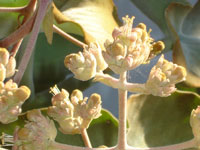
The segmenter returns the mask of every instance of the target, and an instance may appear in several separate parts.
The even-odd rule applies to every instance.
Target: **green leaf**
[[[24,5],[28,4],[29,0],[1,0],[0,3],[0,7],[15,7],[26,6]]]
[[[167,25],[165,18],[165,10],[169,5],[169,4],[173,2],[177,2],[185,4],[188,4],[187,0],[147,0],[149,1],[143,0],[132,0],[133,3],[147,16],[158,25],[163,32],[167,35],[169,34],[168,28]]]
[[[50,44],[52,44],[53,36],[53,20],[54,22],[53,8],[52,3],[50,3],[47,9],[46,15],[45,16],[43,20],[42,26],[48,42]]]
[[[117,141],[118,127],[118,122],[114,116],[109,112],[108,111],[103,109],[101,113],[103,114],[97,119],[94,119],[88,129],[88,134],[90,139],[93,146],[93,147],[97,147],[101,145],[112,146],[116,145]],[[61,131],[57,130],[58,131],[56,139],[56,141],[62,143],[72,145],[80,146],[85,147],[82,139],[81,135],[67,135],[60,132]],[[27,119],[25,113],[24,115],[20,116],[18,120],[12,123],[6,125],[2,124],[0,124],[0,133],[4,132],[5,133],[12,135],[17,125],[18,126],[23,127]],[[43,109],[43,114],[46,115],[46,109]],[[58,129],[58,126],[58,125],[55,121],[56,125],[57,129]]]
[[[150,95],[133,95],[129,97],[128,102],[128,107],[127,114],[129,125],[128,133],[127,136],[128,140],[128,144],[135,147],[150,147],[163,146],[168,145],[175,144],[189,140],[193,138],[192,131],[189,122],[191,110],[195,108],[200,104],[200,96],[194,93],[190,92],[177,91],[168,97],[157,97]]]
[[[80,30],[84,36],[87,43],[92,42],[98,41],[103,46],[103,42],[107,39],[111,39],[112,38],[111,34],[114,28],[118,26],[117,22],[115,19],[116,16],[112,15],[114,14],[116,15],[115,10],[116,12],[114,4],[112,0],[68,0],[65,4],[61,9],[61,10],[65,17],[63,17],[63,21],[59,20],[62,22],[67,22],[60,25],[58,26],[60,27],[66,32],[72,33],[76,33],[77,35],[77,31],[72,28],[69,28],[69,23],[73,25],[74,24],[78,25]]]
[[[192,86],[196,87],[200,87],[200,68],[199,70],[200,60],[199,55],[200,49],[198,45],[200,45],[200,40],[199,36],[200,30],[199,28],[200,24],[199,18],[198,16],[200,12],[200,1],[198,1],[194,7],[195,8],[192,8],[188,5],[184,5],[175,3],[171,4],[166,10],[166,17],[169,28],[170,27],[172,35],[174,36],[173,58],[173,61],[178,64],[183,66],[186,67],[188,73],[186,83]]]

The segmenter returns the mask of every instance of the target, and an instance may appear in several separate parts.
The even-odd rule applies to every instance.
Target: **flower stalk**
[[[83,140],[86,147],[92,148],[92,147],[89,137],[87,133],[87,130],[85,128],[81,130],[81,135]]]
[[[54,32],[55,32],[60,35],[74,44],[82,48],[88,47],[86,46],[88,45],[84,43],[73,37],[65,32],[61,29],[59,28],[55,25],[53,25],[53,28]]]
[[[126,118],[127,102],[127,90],[123,90],[119,89],[118,91],[119,99],[119,120],[118,137],[118,144],[117,148],[120,150],[125,150],[127,146],[126,133],[126,123],[127,119]],[[126,71],[120,74],[120,82],[123,83],[121,84],[126,83],[126,77],[127,73]]]

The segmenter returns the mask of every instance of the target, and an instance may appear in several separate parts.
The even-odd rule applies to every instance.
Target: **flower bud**
[[[97,43],[90,43],[89,48],[88,46],[88,51],[92,53],[95,57],[97,64],[96,72],[97,70],[97,72],[105,70],[108,66],[104,59],[102,55],[102,51],[99,44]]]
[[[77,54],[71,54],[65,57],[64,63],[67,68],[72,71],[76,78],[80,80],[85,81],[90,79],[94,77],[96,73],[96,69],[97,65],[96,60],[93,54],[92,54],[86,50],[82,51],[84,52],[80,52]]]
[[[16,61],[14,57],[10,57],[9,52],[4,48],[0,48],[0,81],[4,81],[6,77],[7,78],[8,78],[14,75],[15,71],[16,63]]]
[[[162,55],[155,66],[152,68],[148,79],[145,85],[146,90],[146,94],[151,94],[157,96],[168,96],[176,90],[175,85],[175,84],[185,80],[186,75],[186,71],[184,67],[180,66],[177,65],[164,59],[164,55]]]
[[[53,121],[48,118],[44,117],[39,110],[32,110],[27,113],[27,117],[29,121],[24,127],[16,131],[14,139],[15,139],[15,146],[19,147],[18,148],[18,149],[29,150],[45,150],[49,149],[54,150],[53,144],[52,144],[55,140],[57,133],[57,131]]]
[[[193,109],[191,113],[190,120],[190,124],[192,128],[192,133],[193,131],[194,138],[197,144],[198,148],[200,148],[200,106],[198,106],[197,109]]]
[[[6,66],[6,78],[12,77],[14,75],[16,66],[16,62],[14,57],[10,57],[10,58]]]
[[[4,81],[6,77],[6,69],[3,64],[0,64],[0,82]]]
[[[99,95],[97,94],[93,94],[90,98],[87,105],[87,98],[83,98],[83,96],[82,92],[78,90],[74,90],[71,95],[71,102],[68,98],[68,96],[66,97],[61,97],[59,96],[59,100],[57,96],[62,94],[64,90],[61,91],[61,92],[54,95],[52,99],[52,102],[53,106],[48,108],[48,112],[49,116],[53,117],[59,124],[60,126],[60,131],[64,133],[65,134],[79,134],[81,133],[81,129],[85,128],[89,128],[88,127],[92,119],[94,119],[100,116],[101,106],[101,99]],[[53,104],[53,101],[57,101],[56,103],[54,102]],[[59,106],[63,105],[62,106],[62,107]]]
[[[9,57],[9,52],[4,48],[0,48],[0,63],[4,65],[4,66],[8,63]]]
[[[125,71],[134,69],[135,68],[142,64],[146,63],[152,58],[160,51],[165,48],[163,43],[159,42],[154,42],[153,44],[153,40],[150,36],[150,33],[151,29],[148,33],[146,30],[146,25],[142,23],[139,24],[136,28],[132,28],[133,21],[134,17],[130,18],[127,16],[123,18],[124,24],[123,26],[119,28],[115,28],[112,35],[113,35],[114,40],[113,42],[109,41],[106,41],[105,44],[106,52],[103,52],[103,56],[108,65],[111,70],[118,74],[119,74]]]
[[[25,101],[30,95],[30,91],[28,87],[24,86],[22,86],[18,88],[17,84],[15,83],[11,80],[10,80],[5,83],[5,84],[2,82],[0,82],[0,122],[4,124],[7,124],[16,120],[17,120],[18,116],[21,112],[21,107],[22,105]]]

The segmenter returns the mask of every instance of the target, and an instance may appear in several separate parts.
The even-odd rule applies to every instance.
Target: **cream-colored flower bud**
[[[102,55],[102,51],[100,46],[97,42],[95,43],[90,43],[89,48],[88,46],[87,50],[92,53],[95,57],[96,58],[97,66],[96,70],[97,72],[105,70],[108,66],[104,59]]]
[[[11,80],[10,80],[4,84],[3,82],[0,82],[0,122],[4,124],[7,124],[16,120],[17,120],[18,116],[21,112],[22,111],[21,108],[22,105],[25,101],[30,95],[30,90],[28,87],[24,86],[22,86],[18,88],[17,84],[15,83]]]
[[[98,94],[95,93],[91,95],[88,101],[88,105],[87,110],[88,114],[88,118],[92,118],[95,119],[99,117],[100,115],[101,117],[101,105],[102,101],[101,100],[101,96]]]
[[[9,57],[9,52],[4,48],[0,48],[0,63],[4,65],[4,66],[8,63]]]
[[[3,64],[0,64],[0,81],[4,81],[6,77],[6,69]]]
[[[45,150],[49,149],[52,150],[56,150],[53,146],[53,141],[54,143],[57,133],[57,131],[53,121],[48,118],[44,117],[39,110],[33,110],[27,113],[27,117],[29,121],[24,127],[16,131],[14,139],[15,144],[15,148],[16,147],[21,150]]]
[[[71,54],[65,57],[64,63],[67,68],[72,71],[76,78],[80,80],[85,81],[90,79],[94,77],[96,73],[96,69],[97,65],[96,60],[93,54],[89,52],[86,50],[82,51],[84,52],[80,52],[77,54]]]
[[[0,81],[4,81],[6,77],[7,78],[8,78],[14,75],[15,71],[16,63],[16,61],[14,57],[10,57],[9,52],[4,48],[0,48]]]
[[[60,105],[54,105],[55,103],[51,103],[53,104],[53,106],[52,106],[48,108],[48,112],[49,116],[53,117],[59,124],[60,126],[60,131],[65,134],[80,134],[83,128],[87,128],[92,120],[100,116],[101,106],[101,97],[97,94],[93,94],[90,98],[88,104],[87,103],[87,97],[83,99],[83,93],[79,90],[74,90],[71,95],[71,102],[68,98],[64,97],[63,96],[61,101],[60,97],[57,103],[60,103]],[[56,100],[57,95],[62,94],[62,90],[60,93],[54,94],[53,98],[52,99]],[[54,91],[58,91],[56,90],[52,90],[52,92]],[[62,107],[59,106],[62,104]]]
[[[176,90],[175,85],[175,84],[185,80],[186,75],[186,71],[184,67],[180,66],[177,65],[164,59],[164,55],[162,55],[155,66],[153,67],[151,71],[148,79],[145,85],[146,91],[147,94],[151,94],[157,96],[168,96]]]
[[[195,140],[198,148],[200,148],[200,106],[196,107],[198,108],[192,110],[190,118],[190,124],[192,128],[192,130],[194,137]]]
[[[16,65],[16,61],[14,57],[10,57],[8,62],[6,66],[6,78],[12,77],[15,73],[16,69],[15,71]]]
[[[119,74],[125,71],[134,69],[135,68],[142,64],[146,63],[163,49],[164,49],[163,43],[159,42],[154,42],[153,44],[153,40],[150,36],[150,32],[151,30],[147,32],[145,24],[141,23],[135,28],[132,28],[133,22],[134,17],[130,18],[127,16],[123,18],[124,24],[123,26],[119,28],[115,28],[112,34],[114,39],[113,43],[110,41],[106,41],[105,44],[106,52],[103,52],[103,56],[108,65],[111,70],[118,74]]]

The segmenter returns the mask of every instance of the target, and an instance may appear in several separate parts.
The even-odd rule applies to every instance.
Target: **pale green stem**
[[[124,90],[118,89],[119,103],[119,120],[118,137],[118,142],[117,149],[120,150],[125,150],[127,146],[126,133],[126,124],[127,126],[126,121],[127,121],[126,118],[127,102],[127,90]],[[127,72],[122,72],[124,73],[120,74],[120,80],[119,80],[122,84],[126,83],[126,78]]]
[[[37,13],[36,20],[35,20],[31,34],[31,35],[27,44],[24,55],[23,56],[18,69],[19,70],[15,76],[14,79],[15,82],[19,84],[19,82],[20,82],[22,78],[26,68],[31,56],[34,49],[35,44],[37,39],[40,28],[40,24],[41,24],[45,15],[46,11],[47,8],[49,3],[50,3],[50,0],[40,0],[39,5],[39,9]]]
[[[87,133],[87,130],[85,128],[81,130],[81,135],[83,140],[86,147],[92,148],[92,147],[89,137]]]

